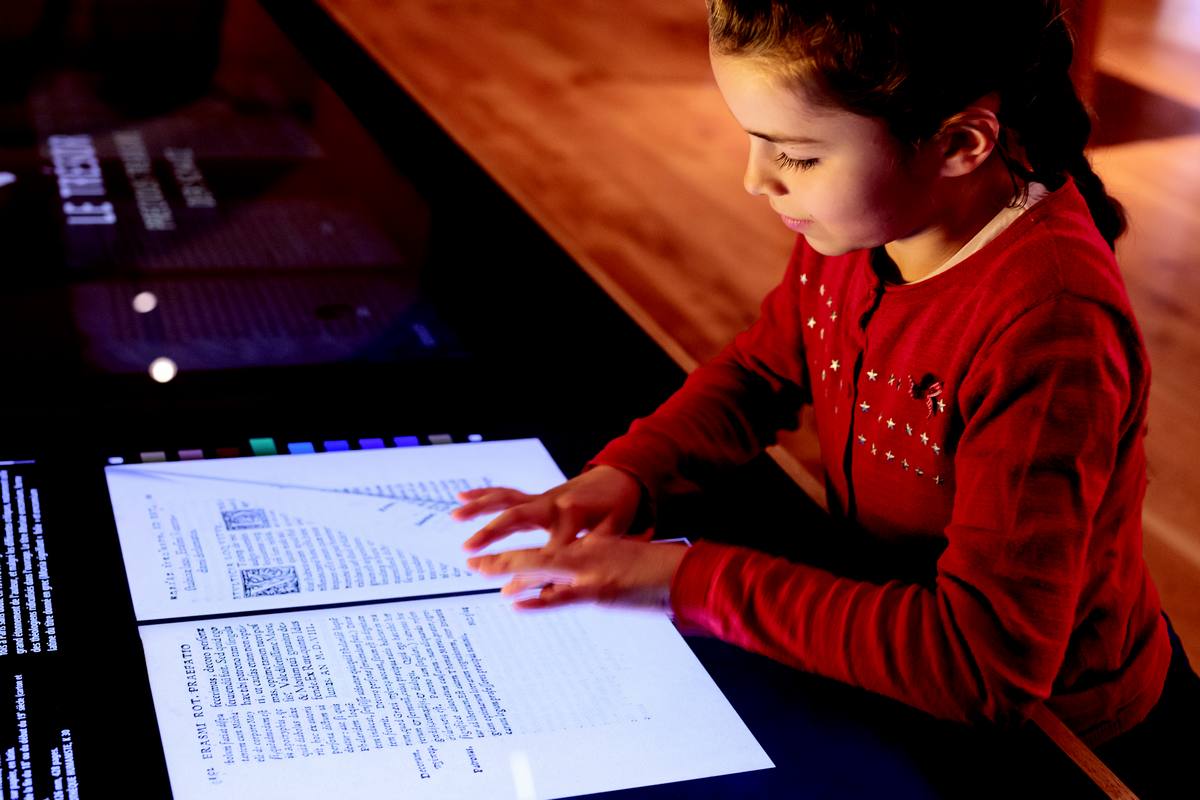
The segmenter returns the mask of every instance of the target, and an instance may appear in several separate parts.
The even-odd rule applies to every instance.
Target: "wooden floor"
[[[1195,666],[1200,664],[1200,380],[1200,151],[1200,3],[1190,0],[1107,0],[1097,43],[1097,108],[1100,118],[1092,160],[1111,192],[1125,204],[1131,219],[1130,233],[1118,243],[1118,257],[1150,352],[1153,369],[1148,450],[1150,481],[1144,510],[1145,554],[1165,604]]]
[[[682,366],[692,369],[753,319],[760,299],[781,275],[793,237],[762,202],[741,191],[745,137],[725,109],[708,72],[703,11],[693,0],[578,0],[566,8],[556,0],[409,0],[402,8],[375,0],[322,0],[327,9]],[[1196,664],[1200,664],[1200,389],[1195,374],[1200,368],[1200,4],[1192,0],[1106,0],[1100,20],[1094,105],[1100,118],[1092,153],[1097,169],[1131,214],[1132,232],[1119,244],[1118,255],[1149,347],[1154,371],[1148,444],[1151,480],[1145,508],[1145,554],[1167,607]],[[824,499],[812,472],[816,444],[803,430],[773,454],[812,495]],[[520,269],[517,259],[500,268]]]

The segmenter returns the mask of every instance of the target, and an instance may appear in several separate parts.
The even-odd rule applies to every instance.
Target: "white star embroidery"
[[[908,470],[909,468],[909,464],[906,459],[902,459],[902,465],[903,469]]]
[[[936,485],[941,485],[945,482],[944,481],[939,474],[933,478],[933,480]]]
[[[913,433],[913,429],[911,425],[910,424],[906,424],[905,426],[907,435],[912,435]]]
[[[946,408],[945,400],[939,399],[937,405],[938,403],[939,412],[944,412]]]
[[[815,317],[810,317],[806,325],[811,329],[816,327],[816,321]]]
[[[819,286],[819,294],[824,297],[825,291],[825,287],[823,284]]]
[[[857,438],[859,443],[862,444],[866,444],[867,441],[865,436],[861,434],[859,434]]]
[[[877,378],[879,374],[874,371],[870,369],[867,373],[868,379],[871,381],[875,381]]]
[[[860,405],[860,407],[864,413],[870,410],[870,405],[864,400]]]
[[[877,448],[875,444],[871,444],[871,452],[873,456],[878,454],[877,453]]]
[[[893,374],[891,374],[888,380],[888,382],[889,386],[897,384],[896,383],[896,376]]]
[[[836,359],[832,359],[831,363],[829,368],[836,372],[840,369],[840,362]]]
[[[877,423],[882,423],[883,419],[881,414],[877,418]]]
[[[838,314],[835,310],[831,314],[831,321],[836,321]]]
[[[886,422],[887,425],[889,429],[894,429],[896,424],[894,420],[895,419],[889,418]]]
[[[826,302],[827,307],[833,308],[832,307],[833,303],[833,299],[829,298]]]
[[[928,444],[929,438],[927,434],[928,433],[923,432],[920,436],[920,438],[922,442],[922,444]]]
[[[918,476],[922,476],[924,475],[924,471],[920,468],[916,468],[915,471]]]
[[[808,281],[807,275],[803,273],[800,277],[800,281],[802,285],[806,285]]]
[[[935,454],[939,454],[941,449],[937,443],[934,443],[931,447],[931,448]]]
[[[891,451],[887,451],[886,453],[885,451],[885,456],[888,461],[893,461],[895,457],[893,453]]]

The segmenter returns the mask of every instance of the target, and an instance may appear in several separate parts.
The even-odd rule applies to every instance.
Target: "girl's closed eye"
[[[819,163],[819,159],[814,158],[808,159],[798,159],[792,158],[781,152],[774,160],[784,168],[800,171],[806,171],[813,168]]]

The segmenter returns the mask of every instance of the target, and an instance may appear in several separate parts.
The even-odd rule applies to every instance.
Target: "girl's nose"
[[[786,188],[770,167],[764,168],[760,160],[752,156],[748,160],[746,169],[743,178],[743,186],[748,193],[754,196],[766,196],[773,197],[786,194]]]

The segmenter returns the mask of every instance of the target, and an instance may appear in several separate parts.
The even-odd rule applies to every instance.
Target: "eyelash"
[[[811,169],[817,165],[820,159],[795,159],[788,157],[785,153],[781,153],[774,159],[782,168],[800,171],[806,171]]]

